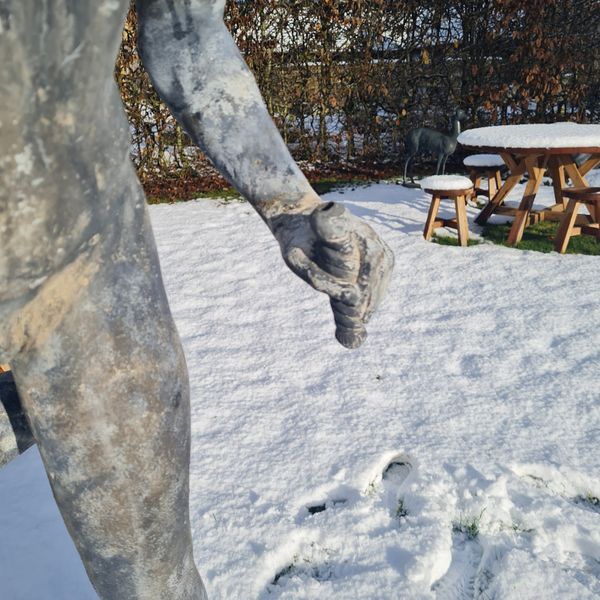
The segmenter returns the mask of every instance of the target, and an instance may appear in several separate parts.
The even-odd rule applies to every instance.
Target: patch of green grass
[[[185,202],[189,200],[204,199],[218,199],[224,202],[233,202],[238,201],[243,202],[244,200],[238,191],[233,188],[195,193],[192,199],[181,200],[157,196],[147,196],[147,201],[149,205],[161,204],[165,203],[170,204]],[[372,184],[373,180],[363,179],[345,179],[332,177],[319,180],[311,184],[320,196],[333,191],[342,191],[349,188],[365,187]]]
[[[232,188],[211,191],[207,192],[197,192],[191,200],[202,199],[218,199],[224,202],[228,202],[243,201],[243,198],[238,191]],[[152,205],[165,203],[170,204],[185,202],[189,200],[175,200],[153,196],[148,196],[147,199],[148,204]]]
[[[545,253],[554,252],[554,241],[558,228],[559,224],[555,222],[544,221],[526,228],[521,242],[515,248],[522,250],[529,250]],[[586,235],[572,237],[567,248],[566,253],[571,254],[600,255],[600,243],[594,237]],[[511,223],[507,223],[502,225],[486,225],[482,232],[482,237],[487,240],[496,244],[507,246],[506,241],[511,227]]]
[[[195,199],[216,198],[226,201],[244,201],[243,196],[236,190],[231,188],[209,192],[202,192],[195,195]]]
[[[405,505],[404,499],[400,498],[398,501],[398,505],[396,509],[396,517],[400,520],[407,517],[409,513]]]
[[[361,179],[362,180],[354,179],[341,179],[332,177],[318,180],[311,183],[312,186],[319,195],[322,195],[330,192],[343,190],[347,188],[366,187],[374,182],[373,181]]]
[[[323,582],[333,580],[335,573],[335,568],[331,561],[333,552],[326,548],[321,547],[317,544],[313,542],[308,550],[308,555],[302,556],[295,554],[292,559],[291,563],[283,568],[276,574],[271,582],[271,585],[279,585],[284,584],[286,579],[297,577],[305,579],[309,577],[319,582]]]
[[[600,499],[591,492],[587,492],[585,495],[581,495],[574,498],[574,501],[579,504],[582,504],[596,512],[600,512]]]
[[[162,199],[158,197],[152,196],[146,196],[147,203],[150,205],[154,205],[164,203],[172,203],[170,200]]]
[[[375,481],[371,481],[365,490],[364,494],[371,497],[374,496],[377,492],[377,482]]]
[[[485,508],[476,516],[466,517],[461,515],[460,519],[453,524],[453,532],[464,534],[469,539],[475,539],[479,535],[481,519],[484,512],[485,512]]]
[[[434,234],[431,241],[440,245],[453,246],[458,247],[459,243],[458,238],[451,236],[442,236]],[[469,247],[478,245],[482,241],[475,239],[470,239],[466,242]]]
[[[533,528],[527,528],[520,524],[516,522],[513,522],[511,526],[512,531],[519,534],[527,534],[531,533],[535,531]]]

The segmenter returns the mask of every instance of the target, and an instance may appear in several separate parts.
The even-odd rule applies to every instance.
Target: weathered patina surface
[[[113,67],[129,0],[0,0],[0,95],[0,363],[11,363],[21,400],[39,448],[61,513],[97,593],[104,599],[201,599],[207,597],[193,560],[188,506],[189,396],[185,361],[167,302],[143,193],[128,157],[128,127],[113,78]],[[255,83],[223,23],[223,0],[139,0],[140,46],[144,62],[158,90],[187,131],[253,205],[280,243],[284,260],[300,276],[331,297],[340,342],[354,348],[365,338],[364,324],[384,293],[393,263],[392,254],[371,228],[335,206],[323,205],[294,162],[269,117]]]

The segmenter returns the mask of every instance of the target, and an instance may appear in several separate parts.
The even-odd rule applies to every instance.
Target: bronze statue
[[[0,0],[0,51],[3,58],[0,85],[0,363],[9,363],[58,505],[96,591],[103,600],[198,600],[207,596],[193,560],[188,508],[189,398],[185,361],[164,290],[144,196],[129,159],[129,131],[112,73],[129,0]],[[335,205],[322,203],[292,159],[269,116],[254,81],[223,22],[224,0],[138,0],[140,53],[157,90],[187,132],[255,208],[278,241],[286,264],[299,276],[331,297],[339,341],[353,348],[365,338],[363,328],[386,288],[393,262],[392,253],[370,227]]]

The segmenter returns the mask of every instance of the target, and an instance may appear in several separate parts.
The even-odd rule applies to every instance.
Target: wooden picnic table
[[[575,187],[590,187],[584,175],[600,163],[600,125],[582,125],[572,123],[512,125],[479,128],[468,130],[460,134],[458,140],[461,145],[482,152],[500,154],[510,172],[504,183],[476,218],[476,223],[484,225],[493,214],[505,214],[513,216],[514,220],[507,240],[508,244],[515,245],[521,240],[525,227],[544,220],[561,221],[567,206],[562,190],[567,186],[566,182],[569,178]],[[551,177],[556,204],[540,210],[533,210],[533,203],[545,173]],[[504,206],[504,200],[525,174],[528,174],[528,181],[518,209]],[[592,220],[597,222],[596,216],[578,215],[578,222],[584,225]],[[578,153],[590,156],[579,166],[574,159]]]

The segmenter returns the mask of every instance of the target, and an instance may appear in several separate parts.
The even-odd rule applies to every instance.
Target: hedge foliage
[[[471,114],[471,125],[569,120],[591,123],[600,119],[600,4],[597,0],[417,0],[228,0],[226,22],[255,75],[273,117],[297,159],[312,162],[380,162],[400,159],[403,139],[409,129],[422,124],[440,128],[448,127],[450,114],[459,106]],[[142,179],[180,172],[195,173],[205,162],[156,96],[135,50],[136,18],[132,8],[126,25],[116,73],[132,128],[133,157]]]

